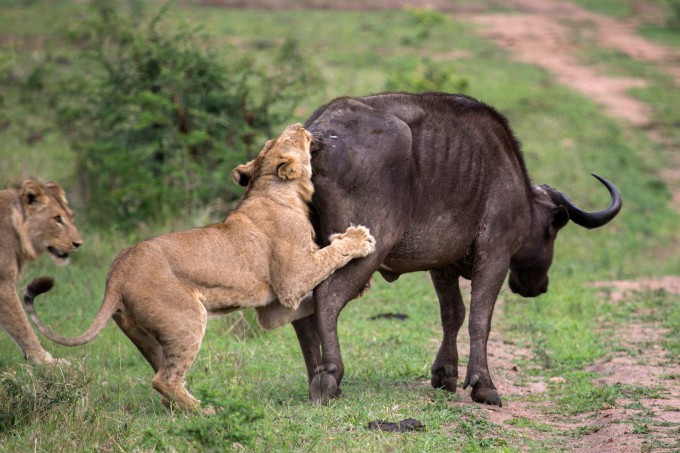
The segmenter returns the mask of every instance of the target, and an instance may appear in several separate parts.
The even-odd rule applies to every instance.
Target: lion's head
[[[248,187],[252,181],[261,179],[274,178],[281,181],[296,181],[304,189],[302,195],[305,200],[309,201],[313,192],[311,181],[312,173],[310,147],[313,136],[298,123],[287,127],[279,137],[273,140],[269,140],[255,159],[245,164],[240,165],[232,171],[232,177],[236,183],[244,187]]]
[[[73,222],[73,213],[69,206],[64,192],[57,182],[40,183],[33,180],[25,180],[19,190],[20,208],[13,210],[13,223],[16,230],[19,235],[24,253],[30,258],[34,258],[46,250],[58,264],[66,264],[70,253],[74,252],[83,242]]]

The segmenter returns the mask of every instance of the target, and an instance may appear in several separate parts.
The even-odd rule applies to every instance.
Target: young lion
[[[22,183],[20,188],[0,190],[0,269],[0,326],[5,329],[20,348],[25,357],[31,362],[37,364],[53,363],[55,360],[41,345],[37,336],[31,328],[17,293],[16,282],[25,263],[46,251],[59,264],[67,264],[69,253],[74,252],[83,242],[73,222],[73,214],[69,206],[64,192],[57,182],[42,183],[28,179]]]
[[[288,127],[280,137],[267,143],[255,160],[246,164],[253,174],[243,199],[222,223],[165,235],[142,242],[120,253],[109,271],[103,303],[91,327],[80,337],[68,338],[55,335],[40,322],[33,306],[33,297],[51,288],[51,279],[36,279],[27,289],[25,300],[29,312],[40,331],[53,341],[68,346],[80,345],[95,339],[111,317],[133,342],[156,372],[152,384],[167,404],[172,402],[185,411],[196,410],[200,403],[184,388],[184,378],[201,345],[208,316],[223,314],[239,308],[258,307],[265,310],[273,305],[272,313],[282,314],[288,321],[295,319],[300,303],[314,287],[352,259],[365,256],[375,251],[375,240],[364,226],[349,227],[345,233],[333,235],[329,246],[320,250],[314,241],[307,205],[312,195],[310,152],[311,135],[299,124]],[[242,177],[237,168],[233,174],[235,179]],[[272,326],[281,323],[270,319]]]

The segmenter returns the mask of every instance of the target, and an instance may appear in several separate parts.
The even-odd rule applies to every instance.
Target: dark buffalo
[[[587,228],[601,227],[616,216],[621,207],[621,196],[613,184],[597,176],[610,192],[612,204],[604,211],[589,213],[576,208],[564,195],[552,187],[531,185],[518,143],[504,117],[492,108],[470,97],[440,93],[418,94],[393,93],[359,98],[339,98],[318,109],[304,125],[317,140],[313,152],[315,222],[319,239],[327,246],[328,237],[352,224],[366,225],[377,240],[377,252],[341,268],[314,290],[315,314],[293,323],[305,358],[313,402],[325,402],[341,393],[339,387],[344,371],[337,335],[337,317],[347,302],[361,293],[376,270],[389,282],[406,272],[429,271],[439,299],[444,338],[431,370],[431,386],[455,391],[458,377],[457,335],[466,315],[459,287],[459,276],[471,280],[472,290],[469,321],[470,357],[463,389],[471,385],[474,402],[502,405],[487,366],[487,341],[495,302],[509,269],[511,291],[529,298],[546,292],[555,236],[570,221]]]

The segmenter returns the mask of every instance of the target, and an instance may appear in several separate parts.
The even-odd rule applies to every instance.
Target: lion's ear
[[[21,189],[21,199],[23,204],[27,206],[33,205],[37,203],[41,203],[41,204],[46,202],[46,196],[43,189],[39,183],[31,179],[23,181]]]
[[[64,204],[68,205],[68,201],[67,201],[65,192],[62,188],[57,182],[53,181],[48,181],[44,186]]]
[[[252,177],[253,168],[253,164],[254,160],[249,162],[238,166],[232,172],[232,178],[235,183],[246,188]]]
[[[303,166],[297,157],[293,155],[282,155],[280,161],[277,165],[277,173],[280,178],[286,180],[294,179],[299,178],[302,174],[303,170]]]

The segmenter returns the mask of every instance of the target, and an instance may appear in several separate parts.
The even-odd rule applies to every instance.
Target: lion
[[[42,183],[28,178],[21,184],[20,188],[0,190],[0,280],[0,324],[18,345],[26,359],[35,364],[48,364],[57,361],[43,347],[30,325],[18,296],[16,284],[25,263],[46,252],[60,265],[68,263],[69,254],[75,251],[83,242],[73,222],[73,215],[64,192],[57,182]]]
[[[337,269],[354,259],[366,256],[375,250],[375,240],[364,226],[350,226],[344,233],[331,235],[331,245],[320,249],[316,244],[308,210],[313,191],[310,157],[311,134],[298,123],[287,128],[277,139],[268,141],[255,160],[235,168],[231,176],[242,185],[248,177],[243,198],[223,222],[189,230],[170,233],[141,242],[121,252],[109,270],[103,302],[91,326],[79,337],[69,338],[56,335],[43,325],[36,314],[32,299],[50,289],[53,282],[48,278],[35,279],[26,290],[25,302],[30,315],[40,331],[53,341],[66,346],[82,345],[95,338],[111,318],[140,351],[155,371],[152,384],[165,404],[190,412],[199,410],[200,402],[185,387],[185,374],[197,355],[204,336],[208,317],[248,307],[257,309],[259,322],[267,329],[308,315],[313,311],[308,293]]]

